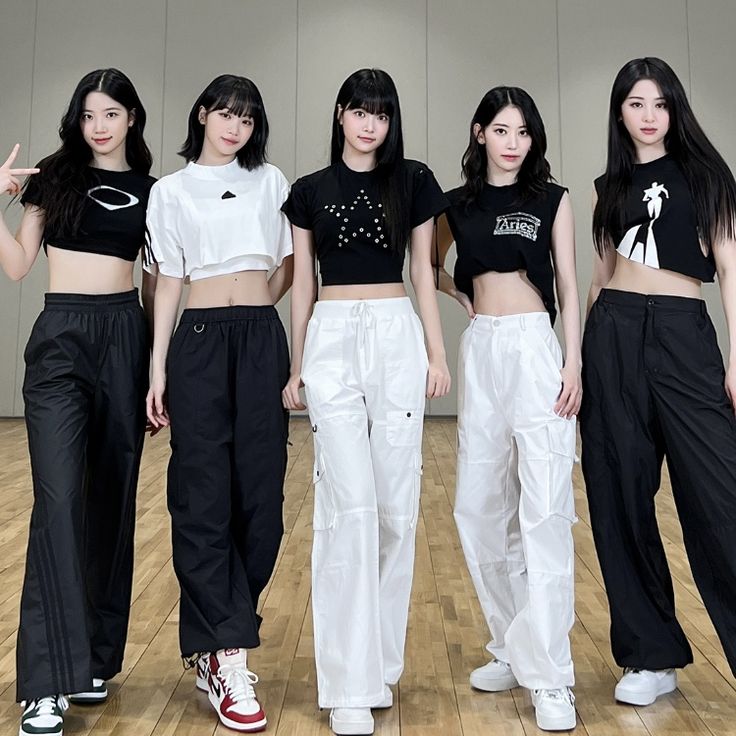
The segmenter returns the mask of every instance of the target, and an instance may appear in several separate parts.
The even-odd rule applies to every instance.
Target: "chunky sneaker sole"
[[[335,712],[343,709],[331,709],[329,722],[333,733],[339,736],[369,736],[374,733],[374,721],[369,708],[361,709],[366,711],[366,717],[360,720],[340,718],[339,712],[336,717]],[[354,709],[344,709],[347,710],[356,710]]]
[[[220,708],[220,701],[214,693],[209,692],[209,701],[217,713],[220,721],[228,728],[242,732],[257,732],[265,730],[267,724],[267,720],[264,713],[262,718],[258,719],[246,724],[240,721],[236,721],[229,718],[223,714]]]
[[[471,672],[469,679],[471,686],[476,689],[487,692],[499,692],[509,690],[520,686],[517,680],[509,668],[508,672],[499,676],[494,673],[489,675],[487,668],[488,664]]]
[[[620,682],[616,685],[614,693],[615,700],[621,703],[643,707],[653,704],[659,696],[667,694],[677,689],[677,674],[673,671],[659,678],[656,688],[649,689],[649,690],[627,687],[625,683]]]
[[[549,731],[567,731],[576,728],[576,713],[574,705],[574,697],[571,695],[572,701],[564,704],[564,709],[557,708],[568,712],[561,712],[556,714],[540,712],[543,710],[537,707],[542,699],[535,691],[531,691],[531,697],[535,710],[535,718],[537,726],[540,730]]]
[[[95,678],[93,681],[93,688],[87,691],[70,694],[68,697],[69,702],[78,705],[89,705],[103,702],[108,698],[108,693],[105,681],[100,679]]]

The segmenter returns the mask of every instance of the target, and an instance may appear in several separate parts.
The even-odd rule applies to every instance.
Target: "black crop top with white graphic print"
[[[492,271],[504,273],[523,270],[540,295],[553,323],[556,317],[554,289],[554,273],[551,260],[551,236],[553,223],[562,197],[566,189],[553,183],[547,183],[545,193],[521,200],[518,184],[496,187],[486,183],[477,202],[466,206],[462,199],[462,186],[447,193],[451,205],[447,213],[448,222],[457,247],[457,259],[454,272],[455,286],[472,300],[474,296],[473,277]]]
[[[668,154],[651,162],[635,165],[622,219],[622,230],[611,234],[617,252],[628,259],[656,269],[665,269],[705,282],[713,282],[715,275],[715,263],[712,253],[706,253],[702,247],[698,233],[695,207],[687,181],[677,162]],[[599,197],[604,177],[600,176],[594,183]]]
[[[43,236],[44,251],[48,245],[62,249],[117,257],[127,261],[135,261],[145,241],[145,218],[150,189],[156,180],[152,177],[131,171],[111,171],[88,167],[88,186],[78,231],[74,236],[44,229]],[[31,178],[21,200],[22,204],[40,205],[40,188],[35,177],[44,175],[40,173]]]
[[[326,168],[299,179],[292,186],[290,195],[282,208],[294,226],[312,231],[323,286],[401,282],[405,251],[391,249],[380,197],[379,182],[375,171],[355,172],[341,161]],[[438,215],[447,208],[447,200],[428,166],[412,160],[405,160],[402,167],[409,199],[409,224],[413,228]]]

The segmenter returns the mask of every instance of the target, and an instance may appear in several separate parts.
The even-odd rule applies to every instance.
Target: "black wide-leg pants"
[[[674,498],[693,575],[731,667],[736,674],[736,420],[724,388],[724,370],[715,332],[702,300],[679,297],[654,296],[604,289],[592,308],[586,324],[583,345],[583,405],[581,411],[582,461],[594,537],[610,606],[612,651],[618,665],[652,670],[684,666],[692,661],[692,651],[676,617],[673,587],[655,515],[655,495],[659,487],[662,458],[666,457]]]
[[[91,689],[93,677],[109,679],[121,670],[128,625],[132,583],[136,487],[145,429],[145,397],[148,381],[148,349],[147,328],[136,290],[113,295],[46,294],[44,309],[34,325],[25,353],[26,369],[23,391],[34,492],[17,648],[17,699],[22,700]]]
[[[286,337],[276,309],[270,306],[234,306],[230,307],[185,310],[170,344],[167,373],[168,406],[171,422],[171,456],[168,474],[168,504],[171,515],[174,567],[181,586],[180,623],[180,644],[183,657],[228,648],[251,648],[259,645],[257,602],[272,573],[283,533],[282,511],[289,415],[282,406],[281,391],[288,378],[289,362]]]

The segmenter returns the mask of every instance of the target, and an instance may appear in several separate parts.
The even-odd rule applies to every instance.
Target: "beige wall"
[[[360,66],[380,66],[393,74],[401,95],[407,155],[427,161],[446,189],[459,184],[459,160],[466,143],[468,121],[483,92],[499,83],[523,86],[534,96],[548,126],[549,156],[556,178],[570,188],[578,224],[578,257],[581,298],[587,289],[591,266],[589,202],[592,178],[600,172],[604,160],[607,95],[616,69],[633,56],[658,55],[668,60],[682,78],[702,123],[731,165],[736,168],[736,86],[732,74],[736,61],[732,32],[736,25],[735,0],[618,0],[516,0],[512,3],[489,0],[374,0],[368,3],[341,0],[169,0],[2,0],[0,11],[0,156],[19,140],[22,162],[34,162],[56,146],[56,128],[74,85],[85,72],[101,66],[119,66],[133,79],[149,112],[147,136],[155,157],[154,174],[169,173],[182,163],[175,153],[184,136],[186,114],[195,96],[214,75],[225,71],[245,74],[257,82],[264,97],[272,128],[269,157],[291,179],[326,164],[332,107],[339,83]],[[32,324],[40,308],[46,280],[46,263],[43,256],[21,285],[0,276],[0,416],[21,415],[22,351]],[[458,337],[466,322],[459,307],[441,294],[440,303],[450,364],[454,374]],[[705,287],[723,349],[728,346],[716,287]],[[431,404],[430,414],[454,414],[455,393]],[[5,213],[12,227],[17,223],[19,206]]]

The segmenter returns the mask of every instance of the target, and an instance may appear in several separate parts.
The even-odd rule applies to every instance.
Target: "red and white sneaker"
[[[220,720],[224,725],[232,729],[245,732],[253,732],[265,730],[267,722],[266,716],[257,699],[253,685],[258,682],[258,677],[247,669],[247,651],[243,648],[222,650],[209,656],[209,700],[217,712]]]
[[[197,659],[196,666],[196,688],[204,692],[209,693],[209,653],[201,656]]]

